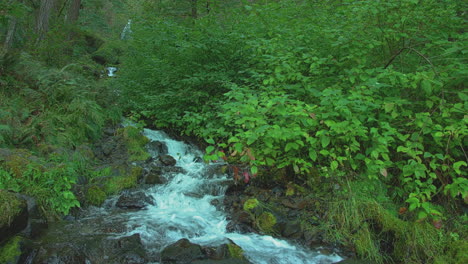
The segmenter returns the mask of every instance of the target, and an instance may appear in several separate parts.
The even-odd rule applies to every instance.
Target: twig
[[[465,158],[468,164],[468,157],[460,141],[459,144],[465,156]]]

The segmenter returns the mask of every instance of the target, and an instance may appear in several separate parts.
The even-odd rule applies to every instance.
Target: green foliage
[[[20,80],[6,79],[6,89],[0,92],[0,96],[5,100],[0,100],[0,120],[2,124],[0,128],[0,144],[30,147],[44,142],[48,144],[64,146],[76,146],[86,141],[98,138],[106,120],[118,120],[120,116],[112,100],[116,100],[116,96],[109,88],[98,85],[92,81],[77,74],[69,72],[64,68],[60,70],[46,68],[40,63],[31,58],[28,54],[22,54],[17,64],[11,68],[22,76]]]
[[[115,65],[120,63],[120,57],[124,54],[125,50],[125,43],[122,41],[111,41],[104,43],[97,51],[93,53],[93,57],[96,60],[108,65]]]
[[[258,2],[223,12],[193,20],[156,19],[152,12],[144,13],[136,23],[129,53],[123,60],[123,73],[119,80],[128,109],[139,112],[144,118],[155,120],[156,127],[169,127],[207,140],[205,160],[232,159],[250,165],[252,175],[275,168],[283,168],[304,181],[309,189],[314,190],[315,178],[324,178],[341,186],[368,179],[364,184],[370,189],[376,181],[379,190],[387,193],[377,202],[359,197],[365,191],[361,189],[356,197],[336,208],[347,208],[336,220],[344,232],[340,234],[363,255],[380,262],[392,260],[428,261],[443,253],[446,234],[435,229],[441,221],[449,221],[448,214],[458,214],[468,199],[466,140],[467,128],[468,97],[465,87],[467,73],[465,20],[463,16],[467,5],[462,1],[412,1],[291,1]],[[410,211],[403,217],[419,224],[407,222],[394,215],[395,209],[382,208],[383,204],[397,205]],[[377,241],[389,238],[398,244],[394,252],[384,253]],[[374,221],[355,234],[351,234],[365,220]],[[391,237],[384,237],[379,233],[383,229]]]
[[[71,190],[72,186],[76,183],[77,176],[76,165],[68,162],[57,156],[58,157],[52,157],[48,160],[41,160],[37,159],[21,164],[16,167],[17,163],[8,162],[4,162],[0,168],[0,189],[11,190],[28,194],[36,197],[43,207],[49,209],[51,213],[57,213],[68,214],[69,210],[74,207],[79,207],[80,205],[75,196]],[[9,159],[15,159],[14,156]]]
[[[315,167],[321,176],[337,178],[346,175],[351,171],[392,184],[394,198],[408,203],[419,219],[441,217],[440,213],[431,203],[434,197],[444,192],[459,200],[467,198],[466,180],[462,178],[466,157],[464,143],[467,127],[466,112],[468,108],[467,96],[463,89],[466,67],[463,63],[463,43],[467,34],[459,34],[463,27],[458,13],[461,3],[428,1],[425,5],[410,0],[399,2],[364,2],[346,1],[344,5],[286,2],[250,7],[247,15],[233,12],[236,16],[222,23],[209,17],[198,20],[192,28],[170,22],[143,20],[132,44],[136,52],[127,60],[128,70],[123,79],[124,89],[134,103],[130,107],[156,119],[156,125],[163,126],[171,125],[201,137],[214,138],[219,145],[207,147],[208,160],[215,160],[224,154],[213,150],[227,147],[230,155],[239,155],[241,161],[250,163],[253,172],[262,166],[291,167],[296,174],[308,174]],[[172,34],[149,35],[155,30]],[[224,29],[226,24],[231,26],[230,32]]]

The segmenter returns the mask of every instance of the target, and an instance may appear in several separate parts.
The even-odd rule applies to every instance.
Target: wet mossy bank
[[[71,149],[49,147],[44,151],[20,149],[0,149],[0,171],[4,190],[0,190],[0,206],[2,214],[0,221],[0,255],[1,263],[19,263],[19,256],[27,251],[25,244],[43,234],[48,226],[61,221],[63,215],[67,219],[71,219],[89,205],[100,206],[109,196],[119,194],[122,190],[135,187],[142,174],[142,168],[137,165],[149,157],[144,147],[148,141],[135,127],[113,127],[105,129],[101,139],[91,144],[87,144]]]

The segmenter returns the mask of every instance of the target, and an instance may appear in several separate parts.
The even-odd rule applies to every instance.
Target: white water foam
[[[209,165],[202,162],[196,162],[197,158],[203,155],[199,150],[182,142],[171,139],[163,132],[145,129],[144,134],[152,141],[159,141],[166,144],[170,155],[178,161],[176,165],[183,169],[184,173],[168,173],[164,175],[168,181],[163,185],[157,185],[148,190],[147,194],[152,196],[155,201],[155,206],[148,206],[147,210],[128,213],[129,219],[127,226],[130,232],[125,235],[139,233],[145,246],[150,250],[158,251],[182,238],[188,238],[191,242],[205,246],[217,246],[231,240],[242,248],[246,256],[252,263],[261,264],[309,264],[334,263],[343,259],[337,255],[325,255],[294,245],[287,241],[269,236],[253,234],[228,233],[226,227],[228,222],[223,212],[217,210],[215,206],[210,203],[214,200],[223,198],[225,189],[219,188],[220,182],[228,180],[226,175],[216,175],[207,177],[204,173]]]

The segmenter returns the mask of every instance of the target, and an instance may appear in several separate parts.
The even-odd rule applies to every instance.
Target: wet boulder
[[[153,155],[154,156],[165,155],[168,153],[168,149],[167,145],[160,141],[152,141],[147,144],[147,147],[149,150]]]
[[[159,159],[162,163],[163,165],[168,166],[175,166],[176,162],[176,161],[172,156],[168,155],[161,155],[159,158]]]
[[[22,231],[22,235],[23,235],[29,238],[35,238],[42,234],[48,227],[47,220],[43,216],[40,211],[37,204],[36,200],[32,197],[20,194],[16,194],[17,197],[26,201],[28,210],[28,215],[29,215],[27,224],[26,228]]]
[[[124,192],[119,198],[116,204],[117,207],[127,209],[141,209],[145,208],[148,204],[153,205],[154,205],[154,203],[153,198],[147,195],[142,192]]]
[[[160,262],[163,264],[186,264],[193,263],[193,261],[203,259],[205,256],[200,245],[195,244],[190,242],[188,239],[184,238],[166,247],[161,253],[161,258]]]
[[[0,235],[0,243],[14,235],[20,232],[27,227],[29,217],[27,201],[24,199],[12,193],[5,190],[0,190]]]
[[[164,177],[163,179],[162,174],[163,172],[161,167],[159,167],[153,166],[146,170],[145,173],[143,182],[146,184],[150,184],[152,185],[156,184],[160,184],[164,183]]]
[[[54,236],[47,238],[52,239],[53,243],[48,240],[43,243],[38,243],[35,247],[25,258],[29,261],[24,263],[38,263],[79,264],[94,263],[107,264],[116,263],[139,264],[149,263],[148,258],[139,234],[134,234],[130,236],[122,237],[117,239],[103,235],[92,235],[88,234],[85,236],[78,234],[67,233],[69,230],[62,230],[62,237],[57,237],[58,233],[50,234]]]

